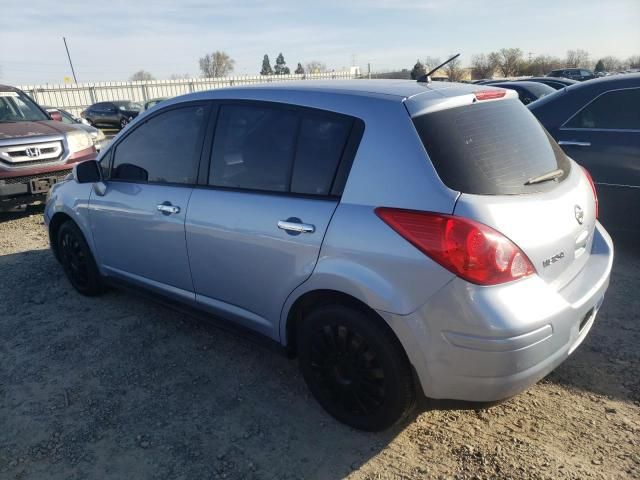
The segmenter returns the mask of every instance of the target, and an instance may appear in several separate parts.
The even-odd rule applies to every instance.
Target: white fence
[[[342,71],[324,73],[300,75],[294,74],[286,75],[222,77],[218,78],[198,78],[171,80],[85,83],[50,85],[26,85],[18,87],[29,94],[36,102],[42,106],[63,108],[78,117],[81,111],[93,103],[104,101],[121,100],[129,100],[141,102],[160,97],[172,97],[193,92],[237,85],[295,80],[318,79],[351,79],[356,78],[355,72]]]

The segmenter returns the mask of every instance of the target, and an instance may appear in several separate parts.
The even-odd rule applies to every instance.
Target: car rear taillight
[[[402,237],[439,264],[458,276],[470,282],[481,285],[493,285],[512,281],[533,274],[535,270],[530,260],[514,243],[497,231],[483,224],[461,217],[437,213],[380,207],[375,210],[378,216]]]
[[[595,211],[596,219],[598,218],[599,212],[599,204],[595,184],[589,172],[586,168],[582,167],[583,170],[589,182],[594,196],[595,204]]]
[[[504,97],[507,93],[505,89],[499,89],[496,89],[477,91],[473,93],[477,101],[496,99]]]

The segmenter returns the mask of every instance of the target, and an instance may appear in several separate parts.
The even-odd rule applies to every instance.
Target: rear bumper
[[[473,401],[495,401],[515,395],[544,377],[564,361],[582,342],[592,327],[608,286],[613,259],[613,247],[610,237],[601,225],[597,223],[590,258],[580,273],[567,285],[558,292],[537,276],[497,287],[480,287],[456,278],[443,287],[430,301],[412,314],[403,316],[381,312],[404,344],[408,355],[415,368],[426,396],[433,398]]]

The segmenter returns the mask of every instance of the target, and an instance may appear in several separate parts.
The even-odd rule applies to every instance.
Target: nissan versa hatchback
[[[45,212],[52,248],[72,285],[83,295],[98,295],[106,283],[127,283],[203,311],[273,340],[297,357],[305,381],[318,402],[337,419],[361,430],[383,430],[407,416],[419,397],[491,402],[513,396],[548,374],[576,349],[591,329],[609,282],[613,253],[611,239],[597,220],[597,199],[589,174],[567,157],[512,91],[483,86],[428,82],[355,80],[274,84],[200,92],[169,100],[136,118],[96,160],[79,164],[70,179],[53,187]]]

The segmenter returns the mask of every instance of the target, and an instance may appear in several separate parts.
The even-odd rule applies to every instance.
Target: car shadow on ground
[[[0,365],[0,385],[7,396],[0,406],[0,473],[13,458],[21,458],[20,467],[31,476],[43,475],[49,478],[129,477],[141,464],[150,465],[156,478],[300,478],[312,475],[318,478],[340,478],[367,462],[389,443],[403,429],[403,425],[379,434],[360,433],[336,422],[321,409],[309,393],[298,371],[296,362],[248,340],[126,292],[113,289],[97,299],[82,297],[71,288],[48,250],[34,250],[0,257],[0,281],[4,310],[0,317]]]
[[[113,290],[98,298],[83,298],[72,289],[48,250],[35,250],[0,256],[0,289],[4,310],[0,315],[0,386],[6,395],[0,406],[0,471],[23,471],[34,477],[66,478],[128,477],[143,465],[160,478],[325,478],[342,478],[379,453],[402,431],[405,425],[377,434],[358,432],[336,422],[319,407],[306,388],[295,363],[268,348],[125,291]],[[634,244],[619,246],[610,290],[603,309],[586,343],[546,380],[574,389],[626,399],[637,399],[638,333],[638,257]],[[470,408],[474,405],[437,402],[435,408]],[[20,458],[19,470],[10,470],[14,458]]]

